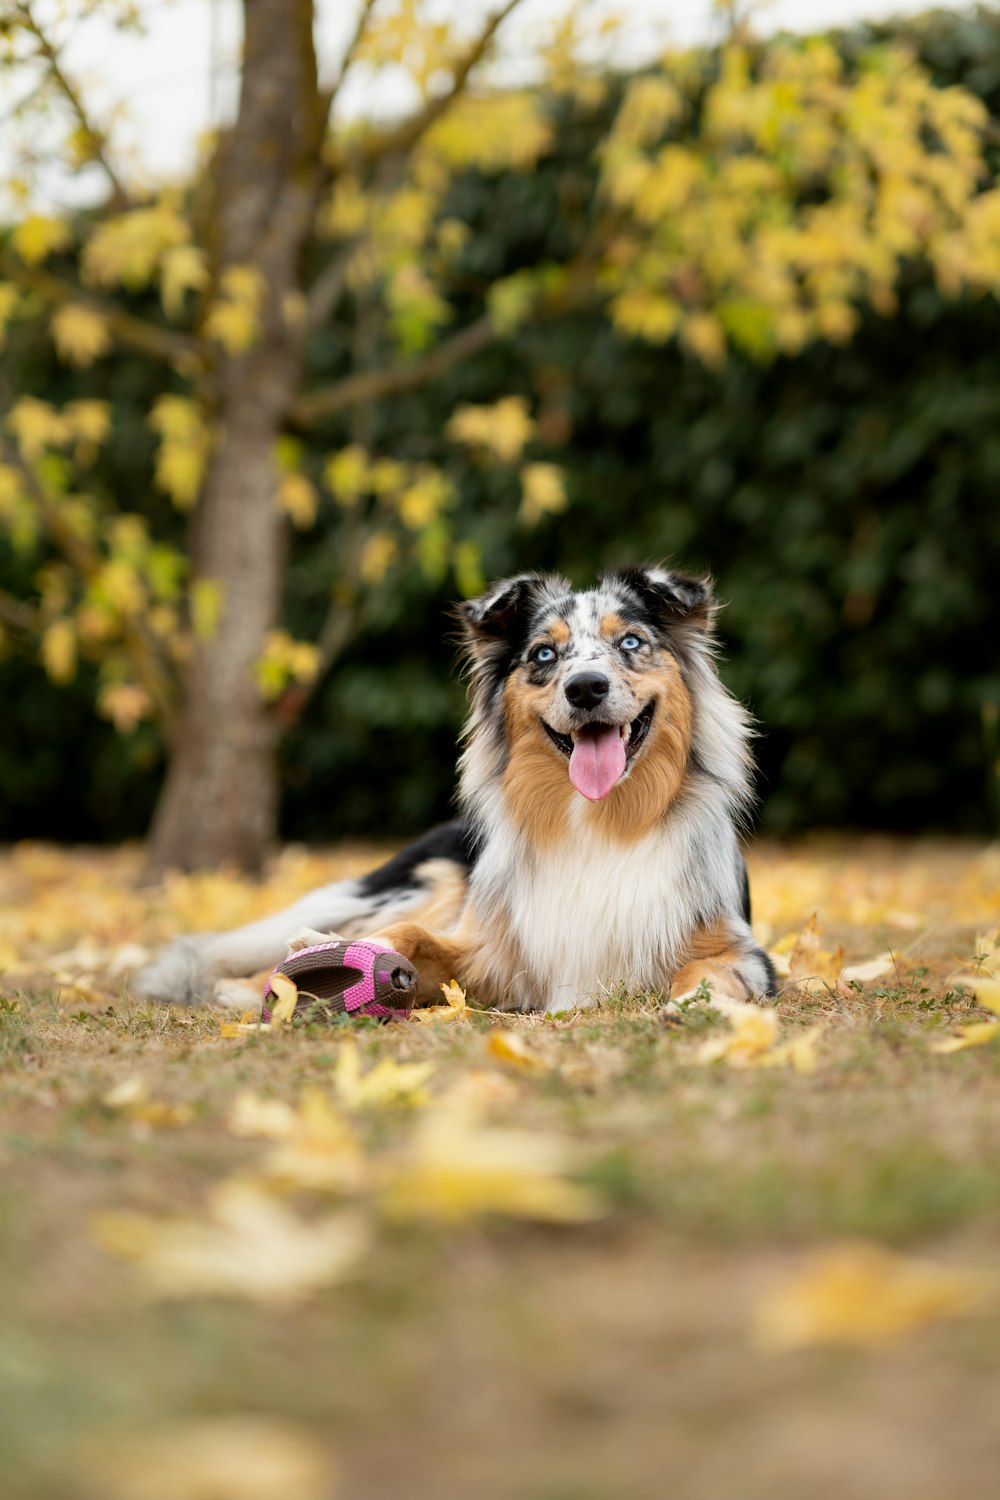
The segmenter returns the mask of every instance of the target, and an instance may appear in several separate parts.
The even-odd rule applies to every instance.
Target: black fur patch
[[[391,890],[403,890],[414,885],[413,872],[418,866],[431,859],[446,859],[454,862],[467,871],[474,865],[477,852],[476,838],[465,819],[457,819],[433,828],[386,862],[361,878],[358,883],[360,892],[367,896],[376,896]]]

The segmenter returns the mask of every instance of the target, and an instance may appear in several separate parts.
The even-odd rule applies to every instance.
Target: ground
[[[321,881],[367,868],[375,850],[286,851],[260,886],[224,874],[141,885],[139,850],[73,851],[21,845],[0,858],[0,1328],[0,1462],[5,1500],[325,1500],[660,1500],[806,1500],[972,1500],[995,1493],[1000,1431],[994,1392],[1000,1371],[1000,1044],[937,1052],[934,1044],[991,1015],[957,978],[989,972],[983,946],[1000,916],[1000,851],[980,844],[833,839],[788,847],[761,843],[750,856],[756,926],[793,971],[777,1003],[778,1031],[764,1035],[700,1002],[673,1016],[648,997],[613,996],[601,1007],[542,1020],[444,1011],[427,1023],[254,1029],[231,1013],[156,1009],[131,1000],[120,976],[144,948],[179,930],[241,923]],[[873,980],[845,979],[842,967],[890,954]],[[421,1071],[366,1073],[383,1060],[434,1065]]]

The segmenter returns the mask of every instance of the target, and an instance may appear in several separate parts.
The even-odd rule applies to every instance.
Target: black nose
[[[582,709],[591,709],[597,706],[608,694],[610,687],[610,680],[602,674],[594,671],[580,672],[565,683],[565,695],[572,706]]]

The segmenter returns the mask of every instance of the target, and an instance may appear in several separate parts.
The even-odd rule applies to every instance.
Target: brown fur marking
[[[588,805],[588,818],[616,841],[631,842],[641,837],[666,811],[677,795],[685,778],[691,741],[692,715],[691,700],[675,657],[664,652],[656,670],[636,675],[656,684],[654,718],[647,737],[627,777],[600,802]]]
[[[746,955],[746,949],[734,940],[730,924],[723,918],[696,929],[689,942],[684,964],[674,977],[670,990],[671,999],[693,992],[704,980],[716,991],[738,998],[747,998],[749,994],[745,983],[739,973],[739,963]]]
[[[510,678],[504,688],[504,705],[510,750],[502,782],[507,803],[516,824],[527,832],[536,845],[548,848],[566,832],[569,802],[574,793],[565,760],[550,743],[539,721],[547,690],[534,688],[515,678]]]

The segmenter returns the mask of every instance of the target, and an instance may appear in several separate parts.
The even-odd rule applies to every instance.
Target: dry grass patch
[[[121,950],[152,945],[189,920],[205,926],[245,920],[334,875],[365,868],[366,852],[284,855],[261,888],[225,875],[139,888],[137,853],[15,849],[0,862],[4,979],[0,1017],[0,1436],[5,1496],[69,1500],[142,1490],[143,1453],[190,1452],[173,1482],[178,1500],[201,1495],[198,1465],[221,1463],[239,1495],[255,1494],[235,1453],[249,1416],[265,1457],[328,1494],[371,1500],[399,1491],[416,1500],[651,1500],[659,1495],[934,1499],[991,1493],[998,1454],[990,1394],[1000,1370],[995,1304],[961,1292],[1000,1271],[1000,1045],[938,1056],[928,1043],[988,1014],[954,976],[975,966],[975,939],[1000,917],[1000,858],[982,846],[870,842],[758,848],[753,870],[758,925],[779,951],[818,913],[819,951],[856,963],[892,951],[892,971],[870,982],[783,988],[773,1035],[753,1059],[702,1059],[738,1022],[702,1005],[671,1015],[651,997],[623,995],[556,1019],[472,1016],[424,1025],[307,1027],[222,1039],[219,1013],[143,1006],[128,996]],[[899,1253],[874,1291],[840,1261],[849,1299],[903,1297],[898,1338],[777,1351],[756,1339],[759,1307],[802,1274],[811,1254],[859,1237]],[[211,1226],[220,1187],[251,1191],[244,1240],[210,1242],[237,1291],[152,1296],[141,1249],[167,1225]],[[347,1214],[364,1233],[329,1273],[314,1268],[311,1240],[280,1238],[337,1224]],[[814,1072],[758,1058],[819,1027]],[[930,1296],[912,1257],[958,1277]],[[275,1250],[251,1271],[239,1259],[249,1242]],[[276,1301],[246,1290],[254,1276],[281,1283]]]

